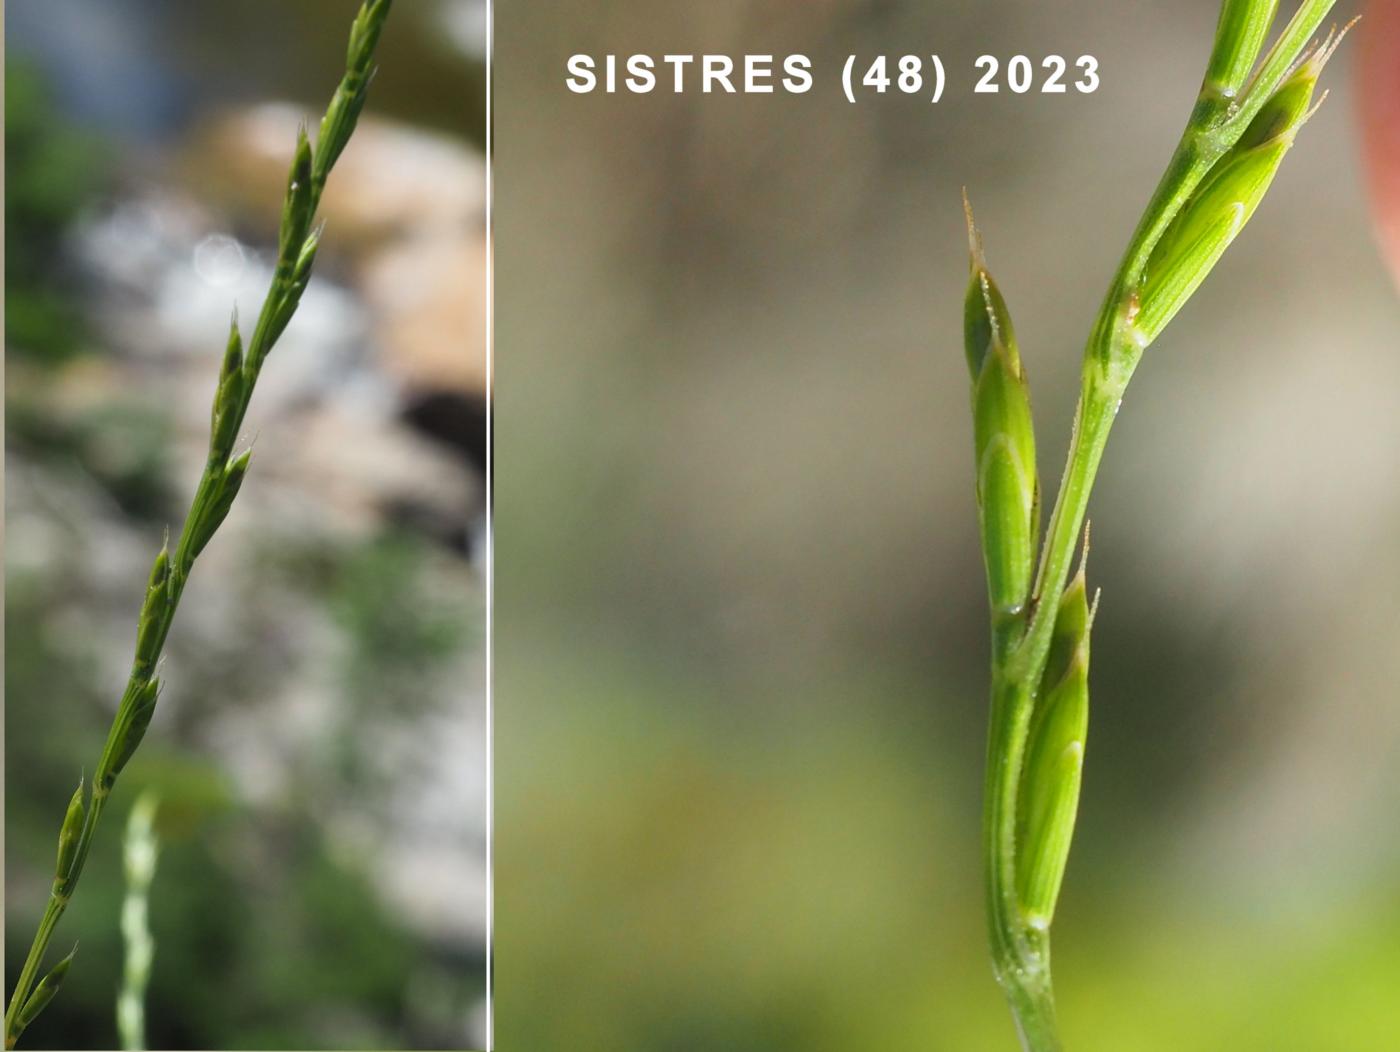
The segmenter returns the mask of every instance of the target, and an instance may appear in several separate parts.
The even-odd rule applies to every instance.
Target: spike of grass
[[[53,999],[62,987],[77,951],[76,944],[65,957],[60,960],[25,999],[23,1005],[17,1010],[17,1018],[21,1028],[27,1027]]]
[[[970,226],[973,278],[964,312],[966,350],[973,377],[979,513],[992,609],[992,684],[984,815],[987,917],[995,972],[1010,1004],[1023,1046],[1029,1052],[1060,1050],[1051,980],[1049,929],[1069,850],[1082,766],[1088,707],[1088,613],[1082,578],[1067,588],[1069,571],[1084,524],[1088,500],[1118,406],[1141,356],[1208,274],[1258,206],[1294,137],[1309,115],[1314,85],[1341,35],[1309,43],[1335,0],[1304,0],[1273,46],[1259,58],[1277,0],[1224,0],[1208,67],[1187,127],[1122,257],[1087,342],[1067,464],[1038,559],[1022,528],[1025,487],[1034,476],[1033,444],[1019,482],[1013,457],[995,471],[996,486],[988,485],[988,457],[996,449],[1019,449],[1014,436],[1031,430],[1020,359],[998,334],[1009,329],[1009,311],[986,270],[979,238]],[[983,394],[981,377],[998,362],[1000,383]],[[1035,581],[1026,602],[1007,604],[1026,580]]]
[[[164,545],[153,566],[140,613],[132,669],[97,766],[86,807],[79,792],[67,815],[72,818],[75,804],[82,812],[81,827],[67,859],[68,872],[57,879],[8,1004],[5,1020],[5,1048],[13,1048],[25,1028],[57,992],[56,969],[34,988],[46,949],[78,883],[105,805],[119,775],[137,748],[156,707],[160,687],[154,674],[195,561],[228,515],[250,465],[250,450],[233,456],[233,446],[244,421],[261,368],[298,307],[313,266],[321,231],[313,225],[327,177],[352,135],[374,74],[373,54],[393,0],[364,0],[351,29],[346,71],[330,102],[314,147],[303,131],[295,145],[278,238],[278,256],[271,284],[246,349],[234,321],[215,390],[208,460],[173,551]],[[58,966],[66,973],[71,954]]]
[[[128,1052],[138,1052],[146,1048],[145,999],[155,947],[148,923],[150,889],[155,875],[159,853],[159,843],[154,824],[159,799],[148,789],[138,797],[129,814],[123,841],[123,861],[127,889],[121,912],[120,925],[124,946],[123,984],[118,996],[116,1010],[117,1026],[122,1048]]]

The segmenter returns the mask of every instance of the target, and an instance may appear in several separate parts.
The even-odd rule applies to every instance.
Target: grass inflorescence
[[[1313,100],[1319,76],[1346,31],[1313,40],[1335,0],[1305,0],[1267,52],[1263,45],[1277,13],[1277,0],[1224,0],[1205,78],[1185,131],[1123,255],[1088,339],[1066,468],[1043,540],[1040,531],[1040,494],[1028,387],[1005,299],[988,270],[970,207],[971,271],[964,309],[965,349],[971,374],[978,503],[992,624],[992,695],[984,812],[984,840],[988,921],[995,972],[1008,997],[1024,1047],[1032,1052],[1060,1049],[1051,981],[1049,932],[1073,834],[1087,734],[1089,645],[1094,611],[1085,580],[1087,501],[1124,391],[1143,354],[1192,295],[1254,213],[1298,133],[1322,100]],[[1082,537],[1084,554],[1073,580],[1069,573]]]
[[[235,450],[262,366],[297,310],[313,268],[322,236],[315,218],[327,178],[353,134],[374,74],[373,55],[393,0],[364,0],[352,24],[344,74],[322,119],[314,145],[304,129],[299,132],[287,185],[278,237],[278,252],[272,283],[246,343],[234,316],[213,398],[207,462],[173,550],[168,538],[154,561],[139,614],[132,669],[87,793],[82,779],[68,807],[60,830],[58,858],[52,890],[29,952],[9,1000],[5,1018],[5,1046],[12,1049],[23,1032],[55,996],[73,960],[71,952],[42,978],[38,978],[46,950],[79,882],[98,824],[116,781],[142,741],[158,703],[162,687],[156,670],[195,561],[226,519],[251,467],[251,449]]]

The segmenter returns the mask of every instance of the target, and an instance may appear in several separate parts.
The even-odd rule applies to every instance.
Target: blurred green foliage
[[[619,650],[604,631],[502,635],[498,658],[515,696],[529,698],[534,722],[501,722],[497,752],[520,760],[498,767],[496,1026],[504,1047],[618,1049],[674,1052],[883,1049],[910,1052],[1010,1049],[1015,1039],[987,963],[977,851],[978,733],[949,715],[955,704],[917,681],[875,672],[806,686],[802,706],[765,705],[760,697],[696,675],[678,680],[664,662]],[[1141,829],[1151,847],[1147,859],[1114,830],[1115,857],[1073,861],[1060,909],[1067,918],[1056,956],[1063,973],[1059,997],[1067,1047],[1084,1052],[1358,1052],[1382,1049],[1400,1019],[1400,907],[1383,878],[1346,897],[1311,902],[1301,913],[1238,890],[1205,887],[1167,865],[1171,844]],[[1085,800],[1093,827],[1113,805]],[[1101,764],[1088,773],[1097,791],[1105,789]]]
[[[420,536],[392,527],[358,545],[338,546],[285,533],[260,549],[260,573],[299,581],[320,596],[340,633],[336,682],[339,698],[334,720],[323,729],[319,761],[325,767],[314,776],[327,785],[364,793],[359,807],[371,810],[381,805],[389,788],[414,784],[422,773],[403,756],[395,731],[439,708],[443,673],[472,639],[472,625],[477,618],[470,595],[436,587],[430,550]]]
[[[55,471],[71,470],[96,482],[124,513],[144,522],[164,521],[173,513],[176,494],[169,475],[172,431],[166,415],[138,402],[116,401],[75,412],[64,411],[48,400],[36,378],[12,369],[6,393],[6,434],[14,449],[45,460]]]
[[[6,56],[5,73],[5,321],[7,348],[51,365],[81,351],[86,332],[83,312],[76,308],[72,278],[62,259],[61,241],[70,223],[105,185],[109,169],[107,152],[95,137],[68,125],[49,99],[44,82],[35,69],[16,56]]]

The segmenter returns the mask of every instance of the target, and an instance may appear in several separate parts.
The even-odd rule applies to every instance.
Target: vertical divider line
[[[486,465],[485,486],[485,650],[486,854],[486,971],[485,1052],[493,1052],[494,1042],[494,669],[494,485],[493,419],[494,413],[494,280],[493,201],[494,130],[493,126],[494,0],[486,0],[485,119],[485,223],[484,228],[486,260],[485,303]]]

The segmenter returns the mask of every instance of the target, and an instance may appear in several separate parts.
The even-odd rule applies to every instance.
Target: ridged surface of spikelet
[[[1028,925],[1044,931],[1050,925],[1066,867],[1076,819],[1088,722],[1089,637],[1092,617],[1087,595],[1084,564],[1063,594],[1057,612],[1052,644],[1028,737],[1018,801],[1017,890]]]
[[[971,272],[964,305],[964,342],[971,378],[978,505],[989,597],[993,609],[1000,618],[1016,617],[1024,608],[1031,584],[1037,528],[1038,500],[1034,435],[1027,382],[1020,361],[1014,330],[1003,296],[988,271],[969,207],[967,212],[971,252]]]

